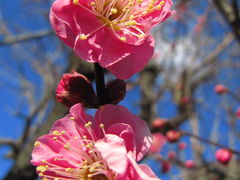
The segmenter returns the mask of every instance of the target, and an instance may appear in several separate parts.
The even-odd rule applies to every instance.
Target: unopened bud
[[[192,99],[190,97],[186,96],[184,97],[182,97],[181,102],[181,103],[186,105],[191,103],[192,101]]]
[[[232,152],[230,150],[222,148],[223,149],[218,149],[215,153],[215,157],[217,160],[219,162],[223,164],[226,164],[231,160],[232,156]]]
[[[166,161],[163,161],[162,164],[162,170],[161,168],[162,173],[166,173],[169,172],[170,168],[171,170],[171,166],[170,162]]]
[[[168,158],[170,159],[174,159],[176,156],[176,152],[174,151],[169,151],[168,154]]]
[[[166,139],[171,143],[178,141],[181,136],[181,133],[179,131],[173,130],[169,130],[166,134]]]
[[[74,106],[73,105],[78,103],[82,103],[83,106],[88,107],[95,107],[97,100],[97,98],[94,91],[90,81],[83,75],[76,72],[71,72],[73,73],[69,73],[63,74],[63,75],[60,81],[56,90],[56,100],[68,107]]]
[[[185,149],[186,147],[186,143],[184,142],[182,142],[178,144],[178,148],[181,150]]]
[[[239,106],[236,112],[236,117],[239,118],[240,118],[240,108]]]
[[[218,94],[223,94],[228,92],[228,90],[224,85],[220,84],[219,84],[215,86],[214,91]]]
[[[159,129],[164,127],[166,123],[166,119],[161,118],[157,118],[153,120],[151,124],[152,128],[155,129]]]
[[[105,96],[106,94],[105,102],[109,104],[117,104],[125,97],[126,91],[126,83],[122,80],[118,79],[114,79],[116,80],[110,81],[111,82],[107,83],[106,88],[106,92]]]
[[[185,167],[190,169],[195,167],[195,163],[191,160],[187,160],[185,163]]]

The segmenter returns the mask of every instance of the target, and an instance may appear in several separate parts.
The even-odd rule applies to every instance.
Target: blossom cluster
[[[75,72],[64,74],[60,82],[56,91],[56,99],[63,104],[70,108],[70,113],[65,117],[56,121],[48,134],[42,136],[37,139],[34,145],[31,163],[36,166],[37,172],[41,180],[138,180],[157,180],[158,178],[148,166],[144,164],[137,164],[149,150],[153,141],[150,130],[145,122],[129,112],[124,106],[115,105],[124,98],[126,91],[126,85],[123,80],[127,79],[144,68],[153,55],[154,49],[154,38],[149,34],[152,28],[172,15],[171,7],[172,5],[172,0],[55,0],[50,11],[50,21],[54,30],[59,38],[72,49],[81,59],[106,69],[118,78],[106,84],[103,83],[104,92],[99,99],[98,89],[96,94],[90,81],[84,76]],[[85,113],[85,108],[95,108],[97,109],[94,117]],[[150,151],[158,151],[158,147],[152,147]]]

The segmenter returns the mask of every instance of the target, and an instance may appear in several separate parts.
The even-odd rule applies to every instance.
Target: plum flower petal
[[[154,50],[154,40],[152,36],[149,36],[144,42],[144,43],[140,45],[135,47],[134,51],[130,55],[114,64],[112,64],[106,68],[110,71],[110,72],[116,76],[121,79],[127,79],[131,77],[134,74],[142,70],[146,65],[151,58],[153,54]],[[134,65],[134,66],[131,65],[135,64]]]
[[[147,165],[143,164],[138,165],[134,160],[133,158],[132,160],[132,156],[128,156],[129,163],[128,165],[127,172],[128,176],[127,180],[134,180],[132,179],[137,180],[159,180],[159,179]],[[118,180],[125,180],[124,178],[120,179]]]
[[[125,143],[123,139],[115,135],[108,134],[102,139],[96,142],[95,145],[96,149],[100,152],[107,163],[112,169],[113,170],[119,174],[123,174],[126,172],[127,164],[128,164],[127,151],[125,147]]]
[[[50,11],[50,19],[52,26],[59,38],[69,46],[74,49],[75,53],[82,59],[89,62],[97,62],[104,68],[106,68],[111,71],[114,75],[120,79],[126,79],[143,69],[143,68],[151,58],[153,54],[154,41],[149,32],[153,26],[155,26],[169,17],[173,13],[171,10],[172,0],[100,0],[102,1],[96,0],[55,0]]]
[[[62,180],[66,179],[73,180],[94,180],[98,179],[105,180],[129,180],[133,179],[144,180],[153,180],[157,179],[148,166],[144,165],[138,165],[136,162],[136,155],[133,154],[137,148],[137,144],[141,142],[135,138],[140,137],[141,140],[139,129],[146,136],[148,131],[144,131],[144,126],[142,129],[136,126],[136,120],[139,120],[126,109],[121,106],[109,105],[105,105],[96,112],[95,118],[85,113],[82,105],[76,104],[70,109],[70,113],[65,117],[56,121],[49,133],[38,138],[34,145],[31,163],[37,167],[37,172],[42,180],[48,179],[49,180]],[[119,115],[126,113],[125,120],[112,117],[112,122],[104,121],[104,117],[108,120],[109,113],[113,113],[113,112]],[[145,124],[140,120],[140,125],[145,126]],[[138,154],[141,154],[138,149]]]
[[[134,159],[139,160],[147,153],[150,147],[152,142],[152,138],[151,133],[145,122],[129,112],[128,109],[124,108],[123,106],[105,105],[96,112],[95,118],[98,123],[103,123],[108,132],[108,128],[117,123],[129,124],[133,130],[134,131],[135,141],[136,152],[132,153],[137,155]],[[126,145],[131,144],[131,143],[126,142]],[[128,141],[128,138],[124,140]],[[109,132],[112,133],[114,132]]]

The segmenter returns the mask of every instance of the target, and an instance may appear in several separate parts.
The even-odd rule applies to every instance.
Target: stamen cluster
[[[82,137],[75,136],[75,137],[71,136],[64,131],[60,132],[56,130],[52,131],[52,140],[59,144],[61,146],[70,154],[74,155],[79,158],[76,160],[72,159],[68,159],[68,160],[65,166],[58,165],[63,161],[65,161],[65,159],[57,157],[53,159],[48,160],[44,159],[41,160],[41,165],[37,165],[37,171],[40,177],[44,180],[62,180],[66,179],[77,180],[93,180],[91,179],[100,180],[110,180],[114,179],[114,174],[108,167],[106,161],[104,161],[100,153],[95,149],[94,144],[95,144],[94,135],[91,127],[92,123],[90,122],[85,124],[86,131],[90,134],[91,138],[89,138],[85,135],[82,135]],[[33,146],[37,147],[42,144],[37,140]],[[100,126],[104,133],[104,127],[101,123]],[[74,117],[70,117],[69,120],[74,120]],[[80,146],[82,148],[76,148]]]
[[[52,6],[50,14],[50,21],[56,33],[62,41],[72,48],[81,59],[90,62],[98,62],[102,67],[107,69],[119,79],[123,80],[127,79],[144,68],[153,55],[154,49],[154,40],[150,33],[151,28],[168,18],[173,13],[171,10],[172,0],[55,0]]]
[[[93,14],[99,19],[103,21],[103,25],[91,32],[87,34],[80,34],[79,37],[82,40],[86,40],[90,36],[100,29],[106,26],[110,27],[116,36],[122,41],[126,41],[126,35],[133,36],[139,38],[143,38],[148,35],[145,29],[141,23],[141,19],[151,13],[155,11],[160,11],[165,3],[165,0],[151,0],[147,1],[139,0],[96,0],[90,1],[88,6],[85,6],[78,1],[80,0],[73,0],[73,4],[80,6]],[[119,30],[123,35],[125,36],[120,36]]]
[[[70,114],[64,118],[56,121],[49,133],[38,138],[34,145],[32,156],[32,164],[37,166],[37,172],[41,180],[120,180],[124,179],[153,180],[159,180],[150,169],[147,165],[137,165],[136,160],[140,160],[147,152],[150,147],[152,141],[150,132],[145,122],[139,119],[122,106],[112,105],[104,105],[97,111],[94,118],[86,114],[85,113],[82,104],[75,104],[70,110]],[[110,117],[113,121],[108,121]]]

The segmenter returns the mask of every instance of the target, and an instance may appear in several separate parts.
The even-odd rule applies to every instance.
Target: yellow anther
[[[165,1],[161,1],[159,5],[161,5],[161,6],[165,4]]]
[[[122,28],[119,26],[113,25],[115,26],[113,26],[115,30],[120,30]]]
[[[70,147],[67,143],[65,146],[64,144],[64,148],[68,150],[70,149]]]
[[[42,163],[47,163],[47,161],[46,160],[42,160]]]
[[[160,5],[155,6],[157,10],[160,10],[165,3],[165,1],[162,1],[158,4]]]
[[[83,139],[87,139],[87,135],[86,137],[84,134]]]
[[[73,0],[73,4],[78,5],[79,4],[79,0]]]
[[[141,34],[137,37],[139,38],[143,38],[145,35],[146,34]]]
[[[62,134],[58,131],[56,130],[54,130],[53,132],[53,136],[54,135],[58,136]]]
[[[59,178],[54,178],[54,180],[59,180]]]
[[[89,170],[90,173],[93,173],[95,171],[95,167],[91,167]]]
[[[91,153],[95,153],[94,152],[93,150],[91,150],[87,152]]]
[[[47,170],[48,166],[39,166],[35,169],[38,171],[42,173],[43,173]]]
[[[93,147],[93,143],[90,143],[85,146],[87,148],[92,148]]]
[[[67,132],[65,131],[61,131],[61,134],[65,134]]]
[[[89,122],[85,124],[85,126],[86,128],[91,126],[92,124],[92,122]]]
[[[126,41],[126,38],[124,37],[120,37],[121,42],[122,41]]]
[[[91,2],[91,5],[94,6],[96,5],[95,2]]]
[[[143,1],[144,0],[137,0],[137,1],[140,5]]]
[[[128,20],[127,25],[132,26],[136,25],[138,23],[134,20],[130,20],[132,21],[129,21]]]
[[[135,18],[134,15],[132,15],[128,18],[131,20]]]
[[[40,145],[40,142],[36,141],[34,144],[34,147],[36,147]]]
[[[75,117],[72,116],[68,119],[72,120],[75,120]]]
[[[56,140],[57,140],[57,137],[54,137],[51,139]]]
[[[117,13],[117,9],[115,8],[111,8],[110,10],[112,14],[116,14]]]
[[[158,4],[160,5],[155,6],[157,10],[160,10],[162,7],[162,5]]]
[[[148,5],[148,9],[147,10],[148,12],[152,11],[153,7],[153,4],[152,3]]]
[[[79,37],[81,40],[86,40],[87,38],[88,37],[84,34],[80,34]]]
[[[86,164],[89,162],[86,160],[85,160],[81,163]]]
[[[100,126],[100,128],[104,128],[104,124],[101,123]]]
[[[85,165],[81,168],[84,169],[88,169],[88,167],[89,166]]]
[[[72,168],[67,168],[66,167],[65,172],[71,173],[73,170]]]
[[[39,173],[40,178],[41,176],[45,176],[44,175],[43,173]]]

